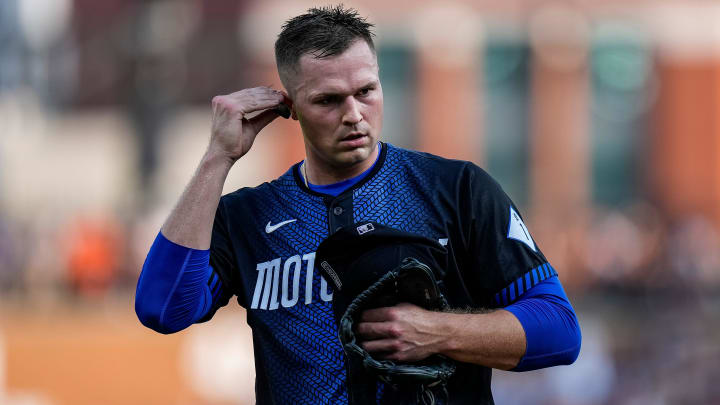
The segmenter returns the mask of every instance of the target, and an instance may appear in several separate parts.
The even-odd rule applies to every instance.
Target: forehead
[[[305,54],[299,59],[296,90],[300,92],[312,93],[325,92],[335,92],[350,91],[359,86],[363,86],[378,79],[378,66],[375,54],[364,41],[358,40],[341,54],[325,58],[316,58],[311,54]]]

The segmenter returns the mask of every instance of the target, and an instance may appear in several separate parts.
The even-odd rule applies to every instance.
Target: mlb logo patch
[[[375,229],[372,223],[367,223],[356,228],[359,235],[362,235]]]

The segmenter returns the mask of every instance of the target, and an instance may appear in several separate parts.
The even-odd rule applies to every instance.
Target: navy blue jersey
[[[460,308],[498,308],[510,304],[526,290],[555,273],[531,237],[516,208],[498,184],[484,171],[470,162],[453,160],[382,144],[379,160],[367,177],[336,197],[316,193],[305,186],[294,166],[278,179],[254,188],[244,188],[222,197],[214,222],[210,262],[227,292],[236,295],[240,305],[247,309],[247,320],[253,331],[256,369],[256,395],[258,404],[346,404],[344,353],[338,339],[331,306],[332,290],[315,269],[315,252],[321,241],[338,228],[362,221],[372,221],[437,240],[448,248],[451,263],[440,286],[452,307]],[[489,368],[462,363],[448,387],[450,403],[492,404]],[[384,404],[383,390],[380,386],[377,401]]]

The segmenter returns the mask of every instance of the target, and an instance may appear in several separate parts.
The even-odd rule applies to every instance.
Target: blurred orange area
[[[73,289],[79,294],[90,297],[102,297],[112,285],[120,260],[120,255],[124,252],[122,234],[117,224],[109,219],[78,218],[65,230],[66,234],[61,237],[66,245],[67,253],[67,268],[69,281]]]
[[[228,402],[221,399],[205,398],[196,392],[188,378],[192,375],[183,368],[183,361],[193,349],[188,344],[188,332],[167,336],[158,334],[142,327],[128,307],[103,307],[102,311],[89,307],[58,306],[53,308],[16,309],[10,312],[6,306],[0,313],[0,361],[2,357],[4,340],[5,372],[5,394],[0,379],[0,403],[11,405],[13,397],[32,398],[22,404],[55,405],[197,404],[212,405],[238,404],[237,400]],[[252,384],[248,388],[247,381],[252,381],[252,375],[237,376],[235,384],[252,393]],[[228,310],[236,316],[243,314],[239,311]]]
[[[51,403],[55,405],[132,404],[176,404],[180,398],[193,398],[183,382],[176,364],[181,338],[177,336],[163,337],[137,327],[137,321],[124,312],[102,314],[86,311],[78,314],[65,310],[34,314],[30,312],[5,314],[2,320],[7,360],[7,392],[11,395],[15,392],[29,392],[52,399]]]

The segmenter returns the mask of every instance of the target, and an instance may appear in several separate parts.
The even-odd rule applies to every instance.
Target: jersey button
[[[343,213],[343,208],[338,206],[334,208],[333,211],[334,214],[339,216],[340,215]]]

